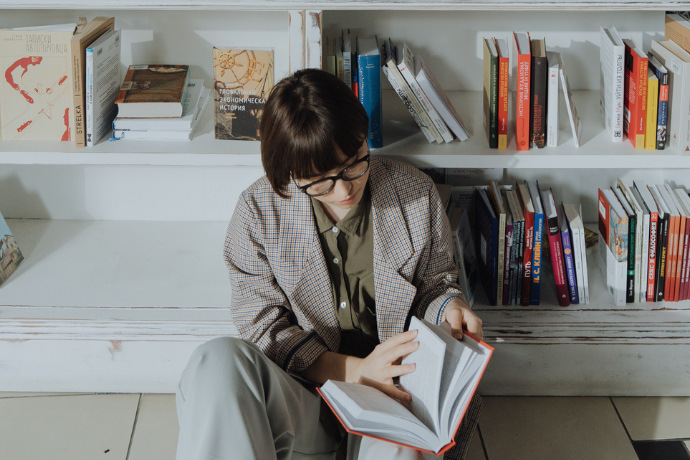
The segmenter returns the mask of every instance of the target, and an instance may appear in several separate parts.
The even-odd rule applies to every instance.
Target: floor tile
[[[616,460],[628,460],[637,459],[635,451],[609,399],[603,397],[485,397],[479,423],[488,458],[492,460],[550,459],[569,460],[599,459]]]
[[[0,399],[0,439],[3,460],[53,460],[58,459],[81,460],[91,460],[103,458],[110,460],[126,460],[127,453],[133,427],[139,395],[121,395],[95,395],[6,398]]]
[[[475,430],[474,434],[471,441],[465,460],[487,460],[483,449],[479,430]]]
[[[143,394],[140,402],[135,429],[130,450],[129,460],[173,460],[175,457],[178,433],[178,424],[175,403],[175,395],[163,394]]]
[[[690,398],[686,397],[613,397],[612,399],[632,439],[637,440],[686,439],[690,439]]]

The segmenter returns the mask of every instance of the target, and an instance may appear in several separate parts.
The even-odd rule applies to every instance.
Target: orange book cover
[[[508,121],[509,87],[509,78],[510,64],[507,43],[505,39],[495,39],[497,51],[499,55],[498,59],[499,63],[498,92],[498,149],[507,149],[508,139]]]
[[[633,146],[637,149],[645,149],[645,144],[646,110],[647,100],[647,89],[648,59],[647,55],[638,48],[632,40],[624,39],[625,51],[625,80],[624,103],[624,130]]]
[[[529,32],[513,32],[515,54],[517,67],[515,71],[516,79],[515,133],[517,150],[529,150],[530,144],[530,100],[531,61],[530,42]]]
[[[0,29],[0,97],[2,101],[0,105],[0,137],[5,140],[40,140],[67,141],[72,139],[72,107],[73,103],[71,55],[71,42],[77,23],[21,29]]]

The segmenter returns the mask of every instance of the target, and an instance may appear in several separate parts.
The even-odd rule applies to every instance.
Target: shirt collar
[[[311,201],[317,225],[317,229],[320,234],[331,230],[335,227],[349,235],[355,235],[360,236],[362,232],[361,226],[364,216],[370,212],[371,206],[371,199],[368,182],[363,195],[357,206],[349,211],[347,215],[336,224],[333,224],[323,208],[322,203],[311,196]]]

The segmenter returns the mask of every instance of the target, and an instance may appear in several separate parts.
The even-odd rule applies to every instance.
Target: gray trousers
[[[177,394],[179,430],[177,460],[205,460],[334,459],[338,458],[383,460],[387,458],[415,460],[436,457],[373,439],[346,435],[333,415],[317,394],[307,389],[264,355],[254,344],[235,338],[219,338],[202,345],[194,351],[182,375]],[[476,413],[470,434],[476,424]],[[463,456],[468,443],[462,447]]]

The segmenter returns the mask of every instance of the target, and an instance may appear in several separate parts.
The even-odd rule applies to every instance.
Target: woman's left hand
[[[463,330],[466,330],[479,340],[483,339],[482,321],[470,308],[465,302],[457,298],[448,301],[442,319],[450,324],[453,336],[459,340],[463,339]]]

